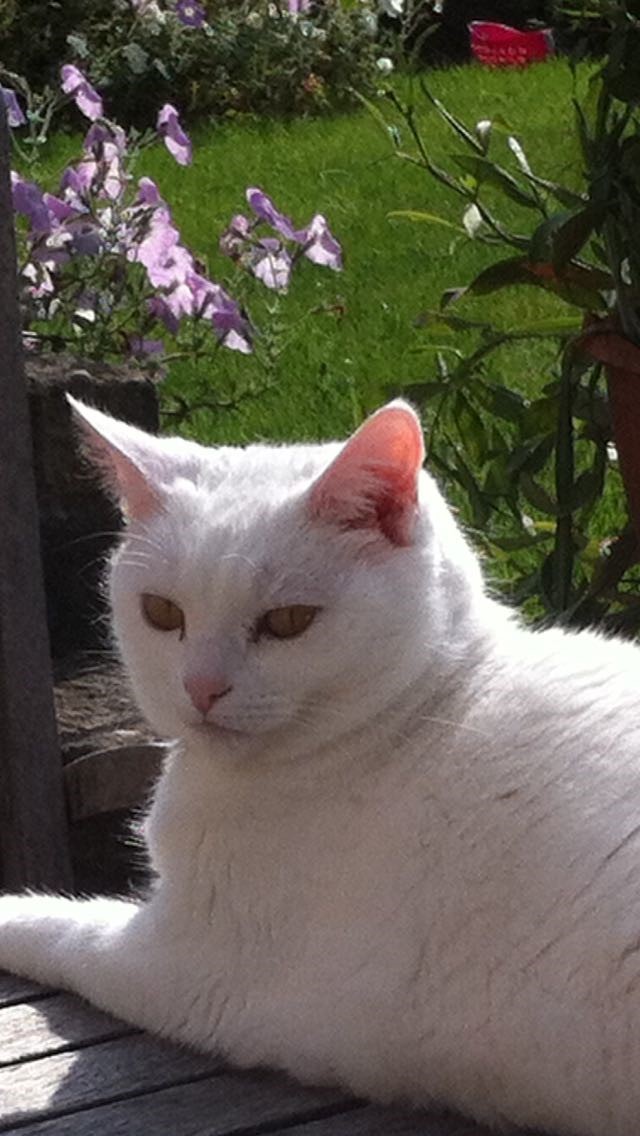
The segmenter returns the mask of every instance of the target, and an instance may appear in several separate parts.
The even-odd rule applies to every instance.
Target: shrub
[[[148,125],[159,102],[174,102],[189,119],[241,112],[279,114],[314,112],[350,102],[352,86],[367,91],[376,81],[374,25],[361,5],[346,10],[338,0],[326,0],[310,9],[310,0],[290,0],[286,3],[263,0],[203,4],[174,0],[91,0],[82,4],[30,3],[29,21],[40,30],[25,54],[23,4],[16,12],[0,53],[5,67],[23,74],[32,85],[55,81],[60,62],[70,60],[83,68],[92,82],[107,96],[115,116],[126,124]],[[49,9],[59,8],[56,16]]]

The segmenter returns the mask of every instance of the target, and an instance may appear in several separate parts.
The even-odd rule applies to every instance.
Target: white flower
[[[402,17],[404,8],[404,0],[379,0],[379,8],[383,13],[392,18],[398,18]]]
[[[487,151],[492,129],[492,120],[484,119],[477,122],[475,128],[475,132],[477,137],[485,152]]]
[[[394,65],[392,61],[389,57],[381,57],[376,60],[376,66],[380,73],[384,75],[390,74],[394,69]]]
[[[260,29],[263,24],[263,17],[261,12],[256,9],[252,9],[246,16],[246,24],[250,27]]]
[[[476,204],[471,203],[464,212],[462,220],[463,225],[469,237],[474,238],[483,225],[483,218]]]
[[[299,21],[299,26],[301,34],[308,38],[322,41],[326,39],[327,33],[325,29],[318,27],[309,20],[305,19]]]
[[[167,16],[166,12],[162,10],[156,0],[133,0],[133,5],[140,17],[150,24],[162,25],[166,22]]]
[[[531,175],[532,171],[524,151],[520,143],[514,136],[509,136],[507,140],[507,144],[509,147],[519,165],[525,174]]]
[[[377,34],[378,19],[377,15],[368,8],[361,13],[361,18],[363,25],[368,33],[373,36]]]

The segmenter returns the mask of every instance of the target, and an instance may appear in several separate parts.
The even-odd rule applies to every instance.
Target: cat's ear
[[[419,419],[411,407],[402,401],[394,401],[367,419],[311,488],[309,506],[313,518],[336,524],[342,528],[377,529],[392,543],[399,546],[407,546],[413,543],[418,507],[418,477],[425,456],[422,431]]]
[[[98,468],[112,494],[120,500],[126,514],[134,519],[146,520],[162,508],[162,494],[158,474],[159,449],[157,440],[139,429],[114,418],[67,395],[81,438],[83,449],[89,458]]]

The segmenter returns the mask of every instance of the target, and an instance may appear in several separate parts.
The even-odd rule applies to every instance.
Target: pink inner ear
[[[424,457],[424,445],[420,424],[414,412],[406,405],[390,404],[368,419],[346,444],[342,451],[312,488],[309,503],[312,517],[348,528],[376,528],[393,544],[404,546],[412,544],[417,511],[418,477]]]
[[[107,431],[122,428],[122,424],[113,421],[103,414],[70,399],[78,426],[88,455],[98,467],[107,485],[120,500],[125,513],[132,518],[145,521],[162,507],[160,495],[135,460],[124,452],[116,441],[107,436]]]
[[[160,499],[141,471],[132,460],[107,443],[109,451],[107,462],[101,456],[100,465],[106,470],[108,479],[114,484],[121,499],[125,512],[134,519],[147,520],[160,509]]]

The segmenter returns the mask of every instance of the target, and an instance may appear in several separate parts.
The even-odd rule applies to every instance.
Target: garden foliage
[[[607,51],[603,62],[593,68],[585,98],[574,98],[573,114],[586,172],[582,186],[566,186],[541,175],[503,119],[483,120],[470,127],[457,119],[422,86],[426,97],[449,126],[460,147],[447,169],[436,164],[416,123],[413,107],[388,94],[413,142],[413,150],[398,155],[420,166],[461,202],[460,222],[417,210],[395,214],[417,222],[443,225],[495,250],[495,260],[471,281],[459,281],[442,296],[439,307],[418,317],[434,345],[437,373],[406,391],[431,411],[431,459],[458,488],[468,519],[510,581],[516,600],[530,600],[531,610],[575,623],[602,622],[618,630],[636,631],[640,625],[640,606],[636,564],[640,558],[640,534],[620,516],[620,529],[602,533],[603,518],[617,494],[621,471],[631,509],[640,498],[640,462],[633,476],[612,416],[611,370],[602,369],[601,361],[628,364],[637,370],[636,347],[640,342],[640,198],[637,176],[640,165],[640,23],[630,6],[609,2]],[[530,400],[490,377],[485,364],[492,352],[529,337],[558,343],[556,375]],[[513,287],[539,288],[557,298],[556,314],[526,325],[504,328],[496,321],[468,318],[464,302],[475,296],[493,296]],[[522,222],[517,231],[501,219],[500,202],[508,199],[520,207]],[[469,353],[454,346],[456,333],[475,334],[477,346]]]
[[[188,119],[214,117],[235,113],[291,114],[342,106],[352,101],[352,89],[373,90],[377,78],[376,15],[358,0],[346,5],[337,0],[269,0],[189,0],[87,0],[58,3],[47,0],[10,0],[0,28],[0,64],[9,71],[21,74],[33,89],[55,84],[60,63],[69,59],[86,72],[91,82],[107,95],[112,113],[120,122],[148,127],[159,104],[172,102]]]

